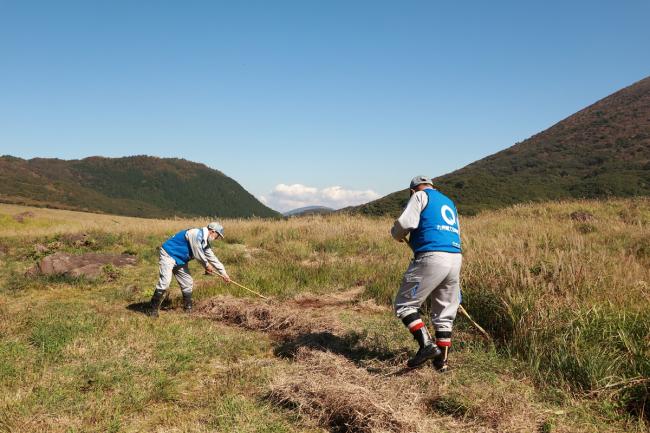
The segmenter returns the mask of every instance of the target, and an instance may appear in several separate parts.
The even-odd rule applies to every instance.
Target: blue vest
[[[162,246],[162,247],[175,261],[178,266],[182,266],[189,262],[193,257],[190,245],[185,236],[185,235],[188,230],[183,230],[168,239]]]
[[[411,232],[409,244],[415,253],[438,251],[454,253],[461,253],[461,242],[458,225],[458,218],[456,208],[452,200],[436,190],[429,189],[424,190],[428,197],[428,202],[426,207],[422,210],[418,227]]]

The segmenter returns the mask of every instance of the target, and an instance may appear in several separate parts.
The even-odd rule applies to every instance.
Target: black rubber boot
[[[407,361],[407,366],[410,368],[416,368],[421,366],[428,361],[435,358],[441,354],[441,350],[433,343],[419,349],[415,356],[411,358]]]
[[[442,373],[449,371],[448,360],[448,353],[449,347],[445,347],[441,347],[441,354],[433,359],[432,363],[434,368],[438,371]]]
[[[164,298],[165,291],[155,290],[155,291],[151,299],[150,304],[149,310],[147,313],[148,316],[156,318],[159,316],[159,310]]]
[[[188,314],[192,312],[192,293],[187,293],[183,292],[183,308],[184,312]]]
[[[410,358],[407,362],[407,366],[410,368],[417,368],[429,360],[433,359],[441,355],[442,353],[438,347],[432,340],[432,339],[425,325],[413,333],[414,337],[419,344],[420,348],[414,357]]]

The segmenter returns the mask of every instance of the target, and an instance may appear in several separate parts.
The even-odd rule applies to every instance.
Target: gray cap
[[[207,227],[208,229],[217,232],[223,239],[224,237],[224,229],[222,225],[220,223],[216,222],[210,222]]]
[[[429,184],[433,186],[433,183],[432,178],[422,175],[420,175],[413,178],[410,183],[410,189],[415,189],[418,185],[423,184]]]

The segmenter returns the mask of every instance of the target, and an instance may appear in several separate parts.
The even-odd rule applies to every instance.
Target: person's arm
[[[209,264],[209,268],[207,268],[207,272],[211,274],[218,273],[226,282],[230,282],[230,278],[226,271],[224,266],[209,247],[204,250],[204,252],[206,257]]]
[[[423,191],[419,191],[412,195],[406,207],[400,217],[395,221],[390,233],[394,239],[400,242],[404,240],[408,233],[418,227],[420,220],[420,215],[422,211],[428,203],[428,195]]]
[[[211,274],[217,274],[223,278],[227,282],[231,281],[223,265],[212,251],[207,242],[206,235],[203,229],[192,229],[187,232],[186,237],[192,250],[193,257],[199,261],[205,269],[206,273]]]

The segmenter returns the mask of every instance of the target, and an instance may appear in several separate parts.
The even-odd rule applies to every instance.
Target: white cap
[[[223,239],[224,237],[224,229],[222,225],[220,223],[216,222],[210,222],[207,227],[208,229],[217,232]]]
[[[422,175],[420,175],[413,178],[410,183],[410,189],[414,189],[416,187],[421,184],[429,184],[433,186],[433,183],[432,178]]]

